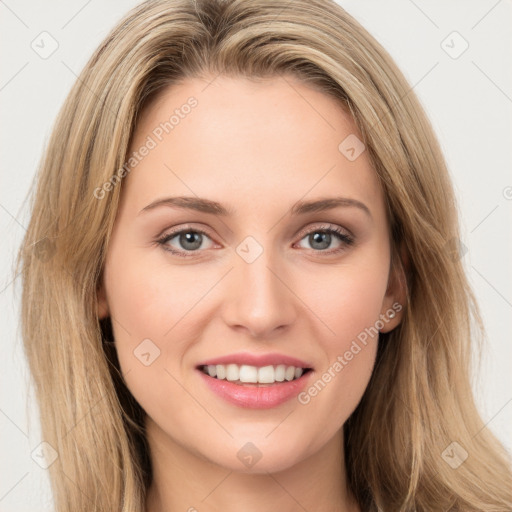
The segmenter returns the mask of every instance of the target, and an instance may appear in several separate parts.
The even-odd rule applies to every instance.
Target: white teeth
[[[287,368],[285,374],[285,378],[288,382],[289,381],[293,380],[295,373],[295,368],[292,366],[288,367]]]
[[[274,371],[274,370],[273,366],[265,366],[267,367],[262,367],[258,369],[257,375],[257,379],[259,383],[271,383],[275,382]]]
[[[247,365],[241,365],[233,364],[219,365],[210,365],[203,367],[203,371],[211,377],[215,377],[220,380],[227,380],[232,382],[251,383],[272,384],[276,382],[290,381],[300,378],[304,372],[304,368],[282,365],[284,364],[274,366],[270,365],[263,367],[259,367]]]
[[[228,364],[226,367],[226,379],[229,381],[235,381],[239,380],[239,367],[235,364]]]
[[[221,380],[226,378],[226,369],[224,365],[216,365],[216,377]]]
[[[286,366],[284,365],[278,365],[275,369],[275,381],[279,382],[283,382],[285,379]]]
[[[239,373],[239,381],[247,383],[258,383],[258,368],[253,366],[241,365]],[[237,365],[232,365],[235,366]]]

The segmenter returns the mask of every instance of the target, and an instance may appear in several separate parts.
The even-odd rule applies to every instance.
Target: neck
[[[344,458],[342,429],[319,451],[288,468],[277,472],[251,473],[241,473],[220,466],[198,454],[175,442],[152,421],[148,419],[146,429],[151,455],[153,478],[147,494],[146,512],[211,512],[215,511],[232,512],[243,510],[247,512],[273,511],[294,512],[299,509],[308,510],[327,510],[339,512],[356,512],[360,510],[347,488]]]

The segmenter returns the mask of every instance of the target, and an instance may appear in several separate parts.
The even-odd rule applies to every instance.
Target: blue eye
[[[301,240],[307,240],[311,248],[317,252],[325,251],[331,253],[335,253],[341,250],[346,246],[352,245],[354,241],[352,237],[338,227],[332,227],[328,226],[326,227],[316,228],[308,232]],[[330,247],[333,240],[338,242],[338,247],[334,248]]]
[[[202,248],[205,237],[212,241],[205,232],[200,230],[186,229],[165,235],[160,239],[157,242],[163,246],[165,250],[167,250],[175,254],[183,255],[185,257],[190,256],[187,254],[182,254],[189,252],[197,252],[197,250]],[[177,238],[178,248],[174,247],[169,243]]]
[[[214,243],[207,233],[198,229],[188,228],[169,233],[164,235],[156,241],[164,250],[181,257],[194,257],[203,250],[212,248]],[[304,234],[300,241],[307,240],[310,246],[304,248],[312,250],[317,253],[333,254],[342,251],[347,247],[354,243],[354,239],[347,232],[336,226],[330,225],[317,227]],[[331,248],[333,241],[338,242],[337,247]]]

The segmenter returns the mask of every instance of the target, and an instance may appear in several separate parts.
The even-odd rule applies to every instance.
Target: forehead
[[[220,76],[206,79],[188,79],[163,91],[143,113],[136,128],[129,154],[140,153],[136,163],[123,184],[123,200],[139,210],[152,201],[166,195],[195,195],[221,202],[242,215],[247,208],[254,212],[272,204],[283,208],[299,200],[335,194],[349,196],[371,205],[373,209],[384,208],[381,186],[365,151],[355,160],[345,149],[362,150],[361,136],[355,123],[336,99],[306,85],[294,77],[284,76],[260,80]],[[145,145],[150,150],[140,151]]]

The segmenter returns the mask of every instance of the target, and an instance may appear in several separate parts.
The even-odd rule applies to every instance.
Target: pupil
[[[325,249],[329,247],[331,239],[331,235],[328,233],[317,232],[310,235],[310,242],[312,247],[314,248],[321,249]],[[318,243],[321,245],[316,247],[315,247],[314,243]]]
[[[201,246],[202,238],[202,234],[193,232],[188,232],[180,235],[180,243],[182,247],[188,250],[192,250],[197,249]],[[186,245],[190,243],[192,245]]]

